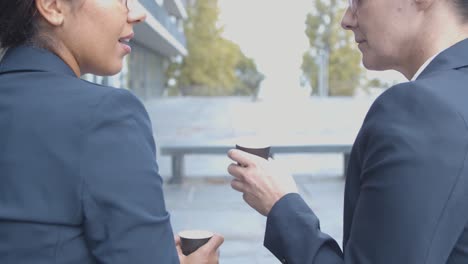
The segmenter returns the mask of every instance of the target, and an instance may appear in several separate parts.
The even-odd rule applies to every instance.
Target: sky
[[[246,55],[254,59],[258,68],[266,77],[262,84],[261,96],[268,97],[305,96],[310,92],[298,85],[301,72],[302,55],[308,48],[308,41],[304,32],[306,15],[313,7],[313,0],[294,0],[290,1],[262,0],[218,0],[220,11],[219,24],[224,26],[224,37],[238,44]],[[369,71],[369,76],[391,83],[403,81],[402,75],[394,71],[376,72]]]

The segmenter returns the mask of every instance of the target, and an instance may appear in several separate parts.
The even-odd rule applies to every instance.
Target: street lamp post
[[[323,97],[327,97],[329,94],[329,86],[328,82],[329,78],[329,66],[328,68],[329,62],[329,53],[328,49],[320,49],[318,52],[318,69],[319,67],[318,74],[318,96]]]

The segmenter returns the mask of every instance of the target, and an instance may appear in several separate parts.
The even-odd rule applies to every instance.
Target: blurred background
[[[226,141],[235,142],[236,138],[250,136],[299,143],[328,141],[352,144],[368,109],[377,96],[394,84],[405,81],[402,75],[394,71],[374,72],[363,68],[360,55],[352,33],[341,28],[340,21],[347,7],[347,0],[305,0],[283,1],[251,0],[139,0],[148,14],[146,22],[135,27],[136,37],[132,44],[132,53],[126,57],[122,73],[109,77],[85,75],[86,80],[133,91],[145,104],[152,121],[157,147],[175,144],[190,144],[209,145],[213,142]],[[221,250],[221,263],[277,263],[276,259],[262,245],[266,219],[248,207],[239,194],[231,189],[226,168],[231,161],[225,155],[188,155],[186,161],[184,183],[176,185],[165,184],[166,202],[175,232],[188,228],[207,229],[224,234],[226,241]],[[342,206],[344,182],[342,154],[307,154],[291,153],[275,156],[288,167],[297,181],[302,196],[320,218],[322,230],[330,234],[341,244],[342,226]],[[161,176],[167,181],[172,174],[170,157],[157,155]]]

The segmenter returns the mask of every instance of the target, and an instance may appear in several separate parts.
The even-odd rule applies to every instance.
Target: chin
[[[122,68],[123,67],[118,67],[118,68],[111,70],[105,75],[110,76],[111,76],[116,74],[120,72]]]
[[[103,67],[93,72],[93,74],[103,76],[111,76],[116,74],[120,72],[122,68],[122,63],[118,63],[120,64],[108,65],[106,66],[108,67]]]
[[[383,64],[382,63],[382,59],[379,59],[375,57],[367,56],[363,54],[363,56],[362,61],[365,68],[369,70],[380,71],[388,70],[391,69]]]

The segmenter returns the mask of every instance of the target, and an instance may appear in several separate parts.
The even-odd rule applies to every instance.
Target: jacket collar
[[[443,51],[437,56],[434,59],[419,76],[417,79],[425,78],[438,71],[462,68],[468,66],[468,38],[461,41]]]
[[[67,75],[76,76],[72,69],[59,57],[50,51],[28,45],[23,45],[8,49],[0,62],[0,74],[10,72],[38,71],[47,72],[53,72]]]

